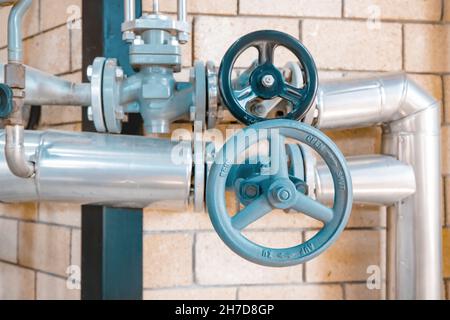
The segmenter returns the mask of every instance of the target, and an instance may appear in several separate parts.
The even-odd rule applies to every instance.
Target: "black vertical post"
[[[105,300],[118,299],[137,300],[142,299],[143,266],[142,249],[142,209],[113,208],[97,206],[82,206],[82,257],[81,261],[82,277],[81,298],[85,300]],[[83,70],[86,70],[96,57],[117,58],[126,73],[130,75],[133,71],[128,62],[128,47],[122,39],[121,30],[121,24],[124,19],[124,0],[83,0],[82,6],[83,30]],[[131,115],[128,122],[123,126],[123,133],[137,135],[141,133],[142,121],[139,115]],[[95,131],[93,123],[88,120],[85,110],[83,116],[83,131]],[[141,1],[137,0],[137,17],[142,13]],[[87,81],[85,74],[83,81]]]

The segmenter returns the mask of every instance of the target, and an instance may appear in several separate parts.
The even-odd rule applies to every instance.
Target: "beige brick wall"
[[[444,273],[448,299],[450,294],[450,130],[449,98],[450,94],[449,66],[450,0],[190,0],[188,7],[193,28],[192,41],[184,47],[184,66],[190,66],[194,60],[213,60],[218,64],[228,46],[244,33],[264,28],[281,30],[301,39],[314,54],[322,79],[365,76],[373,73],[405,70],[419,83],[438,99],[444,100],[443,117],[443,181],[445,196],[443,215],[444,233]],[[144,299],[379,299],[384,297],[384,290],[368,290],[365,285],[368,265],[380,266],[383,278],[385,270],[386,211],[375,207],[359,206],[354,209],[347,229],[335,245],[320,257],[304,265],[282,269],[274,269],[256,266],[236,256],[220,240],[213,230],[207,214],[189,211],[177,212],[146,209],[144,217]],[[43,203],[17,205],[0,205],[0,299],[23,299],[80,298],[79,290],[67,290],[66,283],[68,265],[80,265],[80,206]],[[81,30],[68,28],[65,21],[80,8],[81,0],[35,0],[25,22],[25,41],[26,63],[74,81],[81,81]],[[251,236],[268,244],[292,243],[309,237],[318,225],[300,216],[276,213],[255,224],[250,230]],[[379,153],[381,144],[379,127],[329,133],[346,155]],[[80,109],[44,106],[41,128],[56,128],[64,130],[80,130]],[[165,0],[160,3],[162,11],[174,14],[177,0]],[[6,60],[6,34],[3,30],[0,34],[0,62]],[[0,26],[4,31],[8,10],[0,9]],[[152,1],[144,0],[144,10],[150,10]]]

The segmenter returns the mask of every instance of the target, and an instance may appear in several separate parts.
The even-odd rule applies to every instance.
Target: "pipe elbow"
[[[35,172],[35,168],[34,163],[28,160],[25,152],[24,139],[24,130],[23,126],[14,125],[16,126],[7,126],[5,129],[5,156],[8,167],[13,174],[19,177],[24,178],[30,178],[34,176]]]

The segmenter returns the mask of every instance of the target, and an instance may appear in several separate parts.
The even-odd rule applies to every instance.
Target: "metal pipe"
[[[354,193],[353,194],[353,199],[355,203],[389,206],[394,204],[414,194],[416,187],[414,171],[412,167],[390,156],[373,155],[371,156],[357,156],[347,158],[347,163],[349,167],[352,179]],[[333,181],[329,170],[326,164],[322,161],[317,163],[316,172],[316,196],[319,201],[331,203],[334,198],[334,190]]]
[[[23,17],[26,12],[31,5],[33,0],[19,0],[14,5],[9,15],[8,26],[8,63],[23,63],[23,55],[22,32],[22,23]]]
[[[389,208],[388,229],[388,297],[400,299],[441,299],[442,267],[440,204],[440,146],[439,142],[440,128],[440,103],[433,98],[405,75],[388,75],[355,80],[334,81],[323,83],[319,89],[318,106],[320,117],[318,124],[322,129],[330,129],[360,127],[383,125],[383,152],[396,158],[403,162],[412,166],[414,170],[417,189],[414,194]]]
[[[178,0],[178,5],[177,10],[178,20],[182,22],[186,22],[187,20],[187,5],[186,0]]]
[[[35,170],[33,162],[29,161],[25,153],[24,140],[24,127],[19,125],[8,125],[5,129],[5,142],[4,149],[6,161],[9,168],[14,175],[21,178],[29,178],[33,176],[35,172]]]
[[[91,105],[91,87],[90,83],[85,83],[77,84],[46,73],[28,66],[26,66],[25,83],[26,89],[26,93],[24,101],[24,105],[56,105],[87,106]],[[0,82],[4,83],[4,65],[0,64]]]
[[[154,0],[153,3],[153,12],[154,14],[158,14],[159,12],[159,0]]]
[[[135,0],[124,0],[124,12],[125,22],[127,22],[132,21],[136,19],[136,9]]]
[[[25,131],[25,150],[27,157],[32,157],[36,167],[36,175],[31,179],[20,179],[10,173],[4,153],[0,152],[0,179],[2,186],[0,190],[0,201],[8,203],[36,201],[46,201],[69,202],[83,204],[95,204],[121,207],[142,208],[152,204],[171,206],[186,204],[189,197],[192,166],[192,148],[190,143],[184,142],[178,143],[167,140],[136,136],[112,135],[56,131]],[[0,129],[0,149],[3,149],[4,139],[4,131]]]

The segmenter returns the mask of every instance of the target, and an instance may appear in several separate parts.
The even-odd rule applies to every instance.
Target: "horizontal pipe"
[[[189,197],[192,165],[192,152],[190,144],[171,142],[167,140],[135,136],[105,135],[94,133],[83,133],[52,131],[25,131],[25,151],[28,157],[35,162],[36,174],[32,179],[19,179],[8,170],[3,151],[4,147],[4,131],[0,130],[0,197],[0,201],[8,203],[36,201],[50,201],[138,208],[142,208],[157,202],[162,204],[181,205],[186,203]],[[173,158],[180,154],[184,156],[183,162]]]
[[[77,84],[46,73],[28,66],[26,66],[26,86],[25,105],[59,105],[63,106],[67,105],[76,106],[87,106],[91,105],[91,88],[89,83],[85,83]],[[0,64],[0,82],[4,83],[4,65]]]
[[[439,104],[436,100],[420,87],[405,74],[390,74],[362,79],[352,79],[324,81],[319,88],[318,95],[317,106],[320,116],[318,122],[318,127],[322,129],[337,129],[361,127],[369,127],[394,122]]]
[[[372,156],[357,156],[347,158],[347,163],[351,174],[353,186],[353,199],[355,203],[381,205],[389,206],[414,194],[416,187],[414,171],[412,167],[390,156],[374,155]],[[333,201],[334,197],[334,187],[332,177],[328,168],[323,162],[318,162],[316,172],[316,196],[318,200],[329,203]]]

